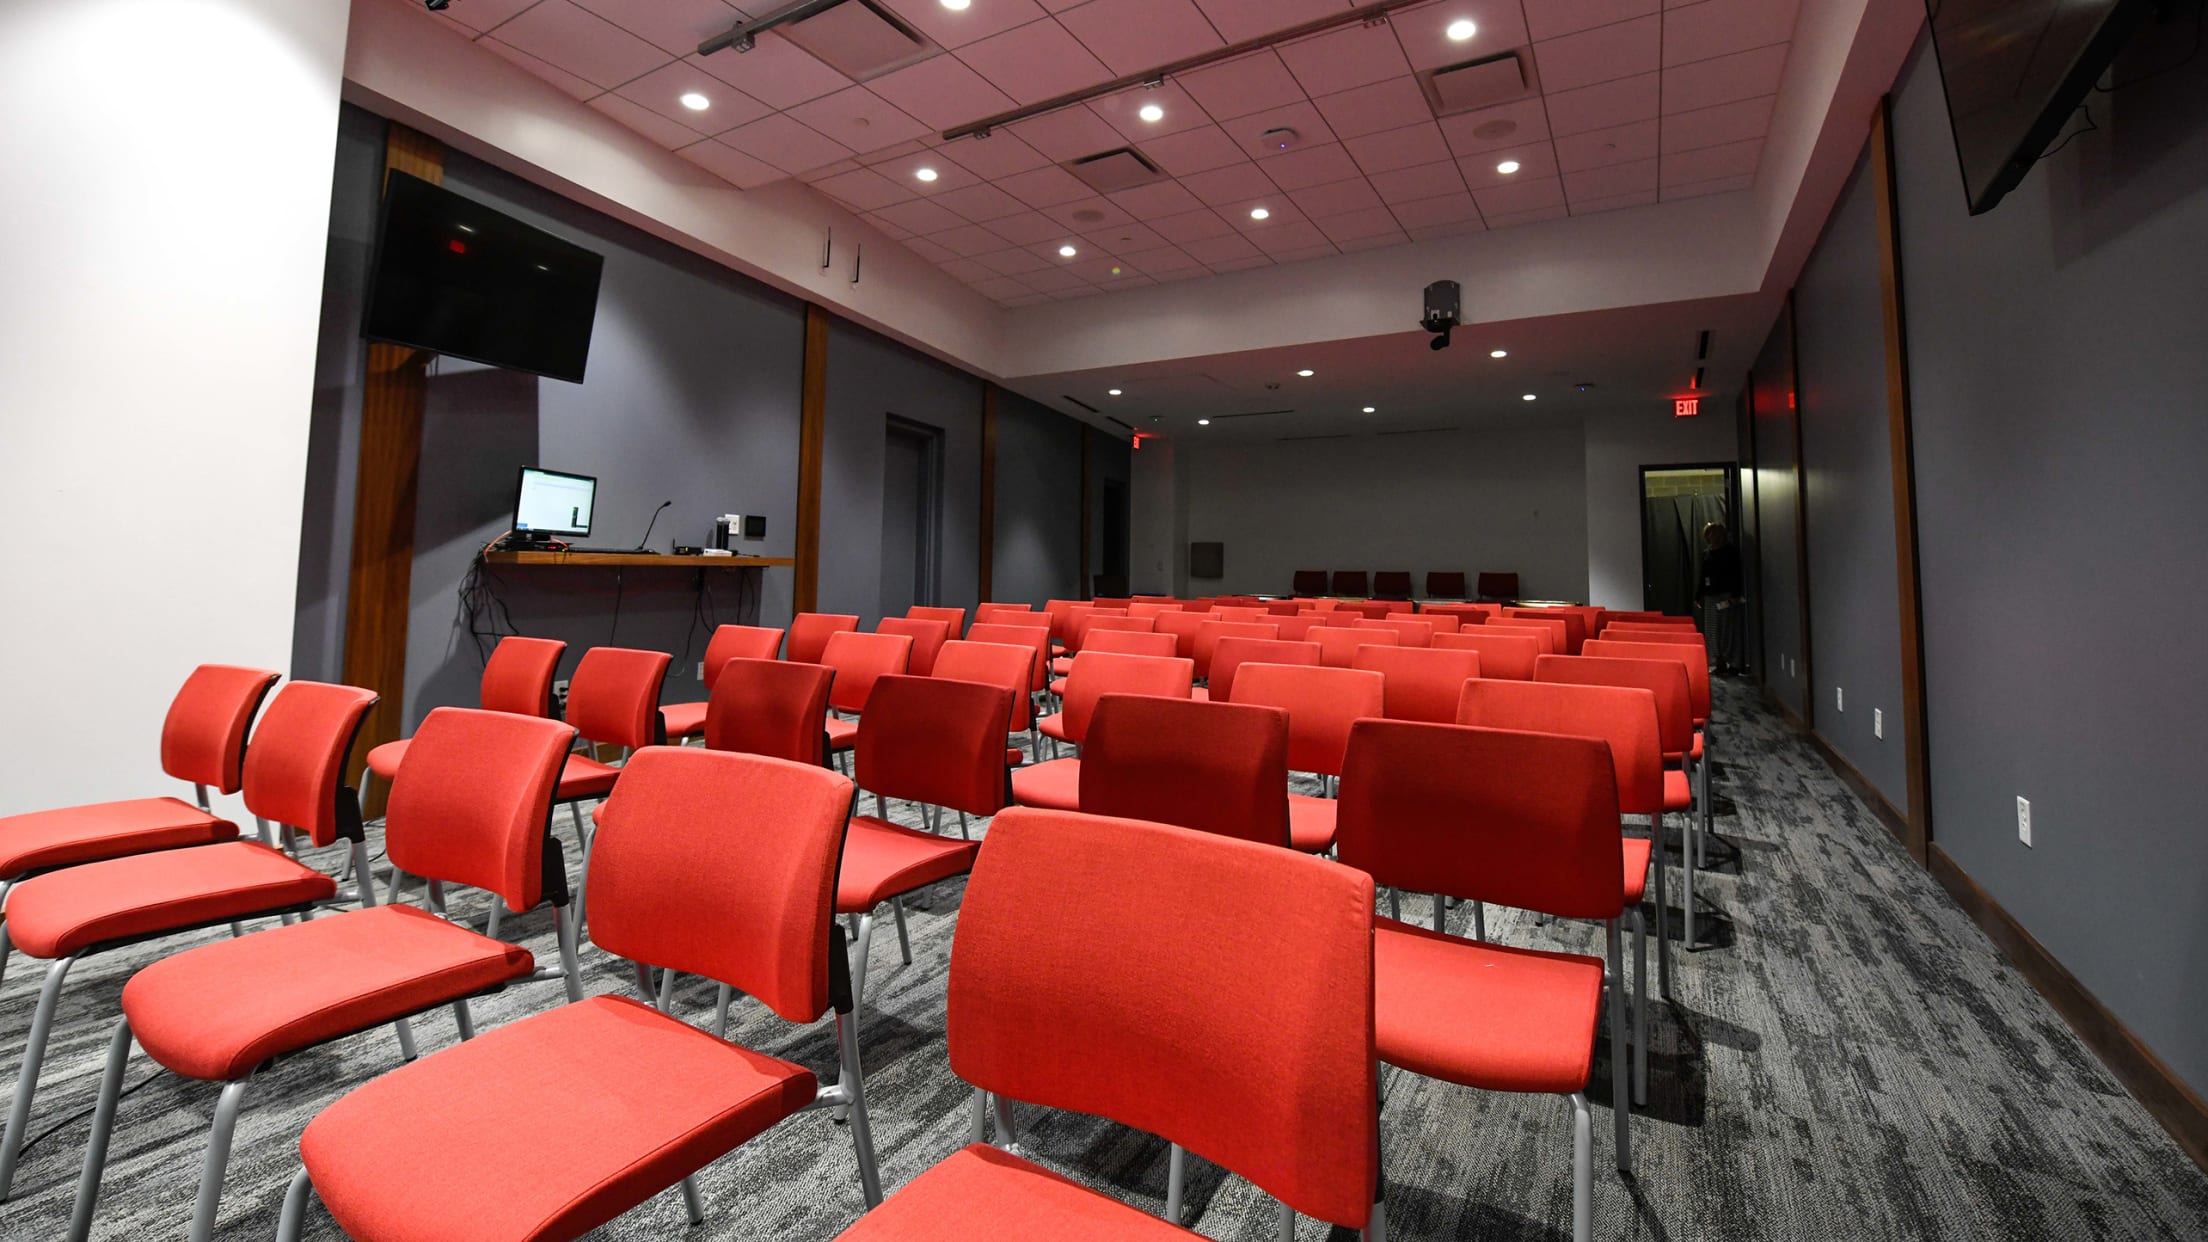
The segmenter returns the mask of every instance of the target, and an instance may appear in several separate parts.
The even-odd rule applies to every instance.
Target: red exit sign
[[[1694,417],[1699,414],[1700,397],[1686,397],[1675,399],[1674,404],[1674,416],[1681,418]]]

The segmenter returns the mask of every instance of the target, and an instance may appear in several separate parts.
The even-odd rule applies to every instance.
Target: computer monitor
[[[596,482],[595,477],[524,467],[520,472],[513,524],[515,535],[527,538],[546,537],[581,537],[590,535]]]

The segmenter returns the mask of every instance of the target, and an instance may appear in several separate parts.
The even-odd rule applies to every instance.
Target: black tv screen
[[[407,345],[451,356],[578,383],[584,379],[603,257],[427,181],[393,170],[388,179],[363,335],[370,339]]]
[[[2142,0],[1927,0],[1930,24],[1971,214],[1987,212],[2018,184],[2059,135],[2147,6]]]

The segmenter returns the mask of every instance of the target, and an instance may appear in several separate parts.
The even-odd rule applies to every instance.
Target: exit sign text
[[[1674,416],[1682,418],[1698,416],[1699,412],[1700,397],[1675,398],[1674,405]]]

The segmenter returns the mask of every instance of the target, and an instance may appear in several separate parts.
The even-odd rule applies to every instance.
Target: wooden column
[[[1810,571],[1807,532],[1807,491],[1799,391],[1798,328],[1794,291],[1789,290],[1784,308],[1787,348],[1787,398],[1793,430],[1793,461],[1796,515],[1795,532],[1798,596],[1802,707],[1802,722],[1805,729],[1814,729],[1817,696],[1813,672]]]
[[[830,315],[826,309],[808,302],[806,309],[801,398],[801,423],[793,604],[795,612],[813,611],[817,605],[828,342]]]
[[[1920,863],[1928,864],[1932,831],[1929,806],[1927,714],[1923,687],[1924,660],[1911,418],[1896,184],[1891,135],[1891,96],[1882,97],[1872,119],[1871,154],[1878,231],[1897,564],[1903,724],[1906,771],[1905,846]]]
[[[978,601],[989,601],[993,596],[993,558],[995,534],[997,446],[999,397],[1000,390],[994,383],[984,382],[983,394],[980,481],[980,511],[978,527]]]
[[[1075,598],[1085,600],[1092,599],[1094,594],[1091,576],[1091,543],[1094,529],[1093,516],[1092,449],[1093,428],[1084,422],[1081,426],[1079,505],[1080,503],[1078,568],[1079,580]]]
[[[416,503],[429,355],[410,347],[371,342],[366,353],[342,674],[345,683],[376,691],[381,698],[362,726],[352,754],[352,777],[357,789],[369,749],[400,736],[403,713],[412,562],[414,554]],[[441,184],[444,149],[438,141],[394,123],[387,130],[384,172],[400,171]],[[364,814],[380,815],[385,791],[380,785],[369,792]]]

